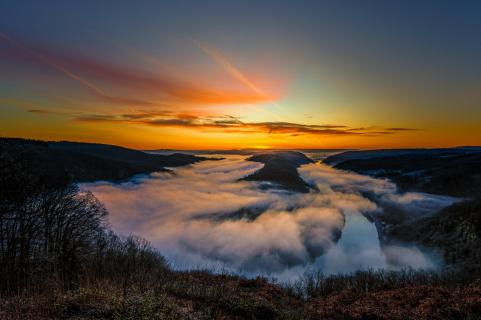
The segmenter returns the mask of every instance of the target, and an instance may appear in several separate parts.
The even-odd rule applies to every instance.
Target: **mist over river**
[[[165,256],[174,268],[181,269],[205,268],[235,272],[250,276],[262,275],[281,280],[294,279],[307,270],[320,270],[328,274],[372,268],[395,269],[408,267],[429,269],[439,267],[442,263],[435,253],[412,245],[381,245],[375,224],[365,217],[374,214],[382,214],[385,207],[408,211],[412,216],[430,214],[454,202],[455,198],[418,193],[400,193],[394,184],[388,181],[334,169],[320,162],[301,166],[298,171],[303,180],[319,189],[306,193],[296,193],[261,182],[244,181],[240,179],[262,168],[263,164],[246,160],[246,155],[222,155],[222,160],[210,160],[172,169],[172,172],[161,172],[135,177],[128,182],[116,183],[101,181],[94,183],[81,184],[81,188],[90,190],[108,208],[110,221],[114,230],[124,235],[134,234],[146,238]]]

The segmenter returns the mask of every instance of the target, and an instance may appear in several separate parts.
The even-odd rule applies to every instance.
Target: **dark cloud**
[[[412,128],[396,127],[392,127],[390,128],[386,128],[386,130],[391,131],[417,131],[420,129]]]
[[[46,114],[51,113],[47,110],[41,109],[30,109],[26,111],[30,113],[35,113]]]
[[[97,122],[113,121],[116,121],[116,117],[111,115],[98,115],[92,114],[94,115],[79,116],[76,118],[80,121]]]
[[[397,132],[415,130],[407,128],[393,128],[369,127],[351,128],[345,125],[335,125],[331,124],[321,125],[302,124],[287,122],[244,122],[232,116],[203,117],[187,114],[157,113],[134,113],[132,114],[123,114],[116,117],[105,117],[104,121],[114,121],[139,124],[162,127],[179,127],[194,128],[199,130],[218,131],[229,133],[255,133],[284,134],[292,136],[296,136],[305,134],[320,135],[354,135],[375,136],[393,134]],[[103,119],[98,115],[77,117],[76,119],[80,121],[98,121]]]

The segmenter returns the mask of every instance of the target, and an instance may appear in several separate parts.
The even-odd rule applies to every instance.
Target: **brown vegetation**
[[[93,281],[83,281],[79,288],[67,290],[56,289],[39,294],[27,294],[4,297],[0,305],[0,319],[263,319],[480,319],[481,311],[481,285],[479,281],[464,285],[436,284],[399,284],[395,289],[378,273],[370,272],[344,276],[342,282],[337,282],[339,278],[321,277],[320,287],[330,287],[336,281],[336,289],[328,293],[323,291],[313,292],[302,286],[302,292],[298,291],[300,283],[288,288],[273,284],[261,278],[251,280],[229,275],[213,275],[203,271],[176,272],[163,268],[161,272],[154,272],[155,276],[141,276],[141,272],[134,271],[130,276],[142,277],[131,281],[126,288],[124,282],[106,278]],[[375,279],[381,286],[366,287],[367,278]],[[355,285],[342,287],[341,283]],[[123,275],[129,277],[129,272]]]
[[[106,210],[91,193],[81,192],[64,177],[46,175],[28,160],[7,145],[0,144],[0,319],[244,319],[481,319],[481,284],[476,273],[467,274],[462,272],[439,273],[407,271],[399,272],[366,271],[353,274],[327,277],[319,273],[306,274],[302,279],[290,285],[279,286],[261,278],[249,279],[227,274],[214,275],[206,271],[181,272],[171,270],[162,256],[144,240],[133,236],[122,238],[116,235],[109,229]]]

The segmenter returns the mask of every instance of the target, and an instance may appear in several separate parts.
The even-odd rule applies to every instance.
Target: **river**
[[[433,212],[453,202],[453,198],[414,193],[400,194],[392,182],[337,170],[320,163],[305,165],[298,169],[301,177],[308,182],[317,186],[319,192],[300,194],[276,188],[270,189],[260,188],[257,182],[238,181],[243,177],[261,168],[263,164],[246,161],[246,155],[223,155],[224,161],[207,161],[173,169],[173,173],[157,173],[134,177],[131,181],[120,183],[102,181],[80,185],[83,190],[90,190],[108,208],[110,221],[114,230],[124,235],[135,234],[144,237],[163,253],[175,269],[207,268],[216,271],[236,272],[251,276],[262,275],[282,280],[292,279],[309,270],[320,270],[327,274],[356,271],[362,269],[435,268],[441,263],[433,253],[413,245],[381,246],[375,225],[366,218],[366,214],[383,212],[382,204],[387,203],[404,208],[415,214],[429,214],[426,210]]]

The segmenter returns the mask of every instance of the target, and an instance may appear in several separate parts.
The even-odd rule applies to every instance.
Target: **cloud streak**
[[[222,116],[202,117],[194,115],[184,115],[169,114],[163,115],[144,113],[132,113],[134,114],[111,115],[83,115],[74,119],[85,122],[96,122],[100,121],[137,124],[159,127],[180,127],[206,131],[218,131],[228,133],[259,133],[292,135],[321,135],[325,136],[329,135],[334,136],[358,135],[369,136],[390,135],[398,132],[411,131],[416,129],[406,128],[396,128],[396,131],[391,128],[372,127],[360,128],[353,128],[343,125],[338,125],[328,124],[324,125],[310,124],[301,124],[297,123],[276,121],[277,122],[244,122],[232,116]]]
[[[9,43],[10,47],[2,51],[1,55],[5,58],[20,63],[40,62],[58,71],[67,77],[77,82],[90,91],[93,95],[102,100],[115,104],[134,106],[155,106],[161,102],[201,104],[253,104],[263,102],[272,101],[272,97],[244,91],[233,91],[223,90],[207,87],[206,85],[182,79],[175,75],[166,73],[153,75],[140,70],[133,70],[111,63],[76,54],[64,52],[50,48],[40,46],[26,45],[5,34],[0,33],[0,39]],[[116,90],[124,91],[128,89],[135,92],[135,96],[118,96],[108,93],[90,79],[99,82],[105,82]],[[151,99],[143,98],[147,96]]]
[[[251,90],[256,93],[261,97],[267,98],[268,96],[242,73],[239,69],[232,64],[222,53],[215,49],[195,39],[192,39],[193,43],[195,44],[215,62],[219,65],[228,73],[234,78]]]
[[[37,60],[58,71],[67,77],[79,83],[90,91],[93,95],[102,100],[117,104],[134,105],[153,105],[153,103],[144,100],[128,97],[122,97],[109,95],[97,86],[92,83],[93,82],[88,81],[76,73],[68,69],[44,50],[44,52],[33,49],[6,35],[0,32],[0,38],[6,40],[13,46],[10,57],[16,60],[21,60],[31,58]]]

